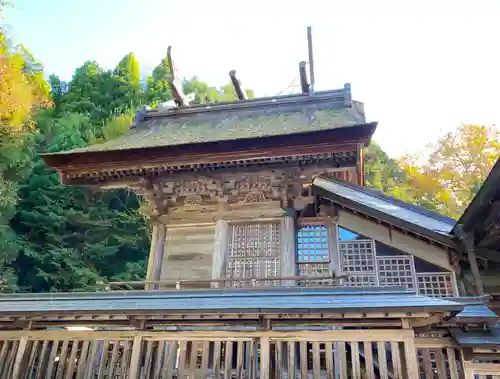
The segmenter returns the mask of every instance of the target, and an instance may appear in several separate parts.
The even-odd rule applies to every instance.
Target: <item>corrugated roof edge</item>
[[[340,197],[340,195],[334,194],[324,188],[325,184],[318,183],[318,181],[329,181],[343,186],[349,189],[363,193],[376,198],[407,209],[435,219],[448,224],[453,227],[455,220],[428,210],[422,207],[407,203],[398,199],[385,195],[379,191],[360,186],[331,176],[331,175],[320,174],[313,179],[313,192],[327,192],[335,196]],[[412,224],[404,220],[388,214],[355,202],[349,199],[343,199],[347,205],[357,204],[360,212],[369,208],[371,212],[375,214],[386,221],[392,223],[405,229],[412,230],[419,234],[423,234],[445,244],[450,245],[454,236],[450,234],[448,238],[446,234],[439,233],[434,230],[425,228],[420,225]]]
[[[45,293],[41,293],[29,294],[25,293],[13,294],[0,294],[0,302],[13,300],[22,301],[47,300],[66,300],[96,298],[117,299],[126,297],[129,298],[162,298],[166,296],[177,297],[231,297],[235,296],[244,297],[249,297],[256,296],[263,297],[281,295],[314,296],[319,295],[341,295],[346,296],[351,295],[355,296],[364,295],[416,295],[416,291],[401,287],[388,288],[382,287],[335,288],[311,287],[273,287],[275,288],[247,289],[216,289],[182,290],[144,291],[81,292]]]

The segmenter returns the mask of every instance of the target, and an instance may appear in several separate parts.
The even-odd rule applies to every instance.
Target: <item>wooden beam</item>
[[[171,54],[171,50],[172,46],[168,46],[167,53],[167,60],[170,72],[167,78],[167,81],[170,87],[177,106],[182,107],[188,106],[190,104],[186,100],[184,96],[181,83],[178,79],[175,74],[175,69],[172,58]]]
[[[225,279],[225,273],[227,250],[228,238],[229,226],[227,220],[216,220],[215,231],[214,247],[212,259],[212,278],[217,280],[221,279]],[[215,287],[219,287],[219,282],[213,284]],[[221,285],[224,286],[224,280]]]
[[[128,378],[133,379],[139,379],[139,375],[141,370],[142,356],[141,357],[142,350],[142,346],[143,340],[141,335],[134,336],[129,370],[129,374]]]
[[[309,64],[310,78],[310,82],[309,93],[311,96],[314,92],[315,79],[314,74],[314,66],[313,49],[312,34],[312,30],[311,26],[308,26],[307,29],[308,51]]]
[[[18,348],[15,359],[14,364],[13,370],[11,378],[14,379],[19,379],[23,377],[23,371],[25,368],[23,364],[28,341],[28,336],[23,336],[20,340]]]
[[[343,210],[338,210],[336,218],[333,219],[339,225],[345,228],[364,235],[377,241],[422,259],[450,271],[454,271],[449,258],[449,254],[447,250],[415,238],[398,231]]]
[[[469,263],[474,280],[474,285],[476,290],[476,294],[480,296],[484,294],[484,290],[481,278],[478,267],[477,262],[475,251],[475,242],[473,234],[469,234],[465,237],[464,242],[466,249]]]
[[[235,90],[237,96],[239,100],[247,100],[248,98],[246,93],[240,81],[237,79],[236,74],[236,70],[231,70],[229,73],[230,78],[233,86]]]
[[[308,94],[309,92],[309,87],[310,87],[307,76],[306,67],[307,63],[305,61],[301,61],[299,64],[299,74],[301,86],[301,90],[303,94]]]

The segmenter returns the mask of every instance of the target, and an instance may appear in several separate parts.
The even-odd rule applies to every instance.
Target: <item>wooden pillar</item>
[[[329,218],[327,223],[328,231],[328,243],[330,264],[329,267],[330,274],[334,274],[337,278],[341,273],[341,267],[339,246],[338,229],[338,225]]]
[[[269,337],[261,337],[260,340],[260,379],[269,379],[270,375],[270,342]]]
[[[215,231],[214,248],[212,266],[212,279],[218,279],[226,277],[225,273],[227,256],[227,249],[229,234],[229,226],[227,221],[223,220],[217,220],[215,226]],[[220,283],[216,283],[213,285],[217,288],[225,285],[220,285]]]
[[[403,356],[401,360],[404,373],[404,377],[409,379],[418,378],[420,377],[419,372],[419,367],[417,353],[417,349],[415,345],[415,339],[414,335],[404,339],[403,344],[404,358]]]
[[[284,276],[296,276],[296,243],[297,239],[296,224],[296,220],[293,216],[293,212],[291,211],[281,219],[281,251],[280,262],[281,272],[277,275]],[[283,281],[281,285],[294,285],[294,281]]]
[[[142,352],[142,342],[143,344],[142,336],[135,336],[133,342],[130,363],[128,379],[139,379],[139,375],[141,370]]]
[[[149,256],[148,261],[147,273],[146,280],[149,281],[156,280],[160,280],[161,271],[163,260],[163,256],[165,247],[166,233],[166,227],[164,224],[157,221],[153,222],[151,243]],[[157,286],[148,284],[144,287],[149,290],[157,288]]]
[[[465,236],[464,242],[467,253],[469,263],[474,280],[475,290],[476,288],[476,294],[480,296],[484,294],[484,290],[477,263],[475,251],[475,241],[473,233],[470,233]]]

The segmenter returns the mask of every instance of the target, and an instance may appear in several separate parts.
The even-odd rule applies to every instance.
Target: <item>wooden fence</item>
[[[196,379],[209,378],[268,379],[287,378],[342,379],[346,378],[365,379],[413,379],[417,378],[440,379],[500,378],[500,365],[462,363],[459,348],[450,344],[420,345],[412,330],[352,330],[280,332],[276,331],[240,332],[207,331],[197,332],[129,331],[95,331],[85,332],[63,331],[26,331],[0,332],[0,378],[31,379],[103,379],[107,378],[120,379]]]

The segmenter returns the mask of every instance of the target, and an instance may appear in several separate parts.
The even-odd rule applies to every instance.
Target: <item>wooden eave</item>
[[[211,171],[221,169],[294,163],[308,163],[328,159],[343,162],[350,166],[356,163],[358,145],[368,145],[378,123],[374,122],[364,124],[327,130],[314,131],[285,135],[215,142],[135,149],[98,152],[46,154],[42,156],[48,166],[57,170],[61,175],[61,181],[68,184],[101,186],[107,182],[154,176],[163,173]]]

